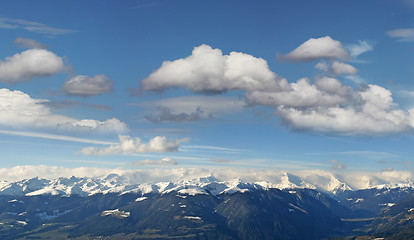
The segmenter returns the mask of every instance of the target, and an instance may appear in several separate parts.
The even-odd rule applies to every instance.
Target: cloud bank
[[[290,83],[269,70],[266,61],[246,54],[233,52],[224,56],[220,50],[204,45],[194,48],[192,54],[186,58],[164,62],[162,66],[142,81],[143,89],[153,91],[179,87],[190,89],[195,92],[208,93],[221,93],[232,90],[244,90],[247,104],[272,107],[276,109],[276,113],[290,129],[305,131],[331,133],[345,135],[380,135],[412,132],[414,128],[414,108],[407,111],[401,110],[393,100],[391,92],[383,87],[373,84],[355,89],[342,83],[335,76],[344,75],[357,77],[358,70],[353,66],[337,60],[348,60],[351,56],[358,56],[364,52],[372,50],[372,45],[363,40],[353,47],[350,55],[340,42],[328,36],[316,39],[311,38],[284,57],[294,61],[311,61],[321,59],[328,59],[328,63],[324,61],[317,64],[316,68],[322,70],[327,76],[317,77],[313,80],[306,78]],[[195,107],[190,111],[173,111],[177,105],[171,101],[170,106],[159,104],[169,109],[165,112],[150,118],[153,122],[161,121],[164,116],[166,120],[180,119],[185,120],[200,118]],[[200,108],[208,113],[205,107]],[[184,112],[188,115],[178,115]]]
[[[77,119],[62,115],[52,113],[50,109],[42,103],[49,101],[44,99],[35,99],[20,91],[13,91],[4,88],[0,90],[0,126],[29,129],[35,128],[42,129],[53,129],[67,131],[93,131],[99,133],[120,133],[128,131],[127,125],[116,118],[108,119],[104,121],[100,121],[91,119]]]
[[[31,32],[49,35],[55,36],[60,35],[68,34],[76,32],[75,30],[56,28],[48,26],[42,23],[20,19],[6,18],[0,18],[0,29],[22,29]]]

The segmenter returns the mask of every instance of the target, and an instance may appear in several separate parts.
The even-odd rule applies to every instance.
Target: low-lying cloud
[[[55,129],[65,131],[91,132],[91,131],[99,133],[120,133],[128,131],[128,128],[126,124],[115,118],[113,118],[102,121],[91,119],[78,119],[62,115],[52,113],[51,109],[44,104],[49,101],[45,99],[36,99],[32,98],[27,94],[20,91],[13,91],[4,88],[0,90],[0,126],[11,127],[21,129]]]
[[[172,165],[178,165],[178,162],[171,158],[163,158],[159,160],[151,160],[149,159],[132,162],[128,165],[139,166],[155,166]]]

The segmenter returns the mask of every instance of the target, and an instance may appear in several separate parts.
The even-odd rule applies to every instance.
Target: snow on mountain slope
[[[34,178],[17,181],[0,181],[0,195],[20,196],[25,195],[30,196],[46,194],[57,195],[69,195],[73,194],[85,196],[101,193],[116,193],[120,194],[137,193],[143,196],[150,193],[158,193],[162,194],[174,191],[181,195],[211,194],[216,195],[224,193],[244,192],[254,189],[261,189],[265,190],[270,188],[285,189],[305,188],[313,189],[335,195],[342,192],[370,188],[384,188],[409,187],[413,186],[411,175],[407,173],[392,173],[341,175],[326,171],[318,170],[290,173],[269,170],[255,171],[247,170],[234,172],[222,169],[215,170],[195,169],[153,169],[155,170],[118,171],[118,173],[110,173],[100,177],[78,177],[47,179]]]

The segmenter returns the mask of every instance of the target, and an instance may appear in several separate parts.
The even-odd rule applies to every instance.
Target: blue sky
[[[414,119],[414,86],[414,2],[410,0],[321,1],[238,1],[135,0],[129,1],[1,1],[0,6],[0,143],[1,148],[0,167],[7,168],[19,165],[43,165],[67,167],[135,168],[216,167],[235,167],[281,169],[319,169],[344,172],[353,171],[412,170]]]

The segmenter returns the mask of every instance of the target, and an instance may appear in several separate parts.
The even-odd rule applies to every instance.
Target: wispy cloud
[[[395,38],[399,41],[404,42],[409,42],[414,41],[414,28],[402,28],[400,29],[395,29],[387,32],[387,35],[391,37]]]
[[[310,155],[349,155],[360,156],[366,158],[372,159],[391,158],[397,158],[401,156],[395,153],[386,152],[374,151],[343,151],[341,152],[332,152],[312,153],[307,153]]]
[[[140,166],[145,166],[147,165],[152,166],[169,165],[178,165],[178,162],[171,158],[164,158],[160,160],[149,160],[149,159],[132,162],[127,165]]]
[[[60,109],[72,107],[84,107],[102,110],[112,110],[112,107],[110,106],[99,104],[88,104],[86,103],[73,100],[66,100],[62,101],[58,101],[54,102],[51,101],[40,103],[48,107],[55,109]]]
[[[22,29],[31,32],[39,33],[42,34],[55,36],[60,35],[68,34],[77,32],[76,30],[57,28],[51,27],[42,23],[20,19],[8,18],[0,18],[0,29]]]
[[[347,46],[348,51],[349,49],[350,55],[354,58],[355,58],[362,54],[366,52],[371,51],[374,49],[375,42],[366,40],[361,40],[356,44],[351,44]]]
[[[61,135],[50,134],[44,133],[35,132],[21,131],[1,130],[0,129],[0,134],[18,136],[29,137],[38,138],[49,139],[65,141],[77,142],[81,143],[98,144],[106,145],[115,144],[112,142],[95,140],[80,138]]]
[[[227,163],[232,162],[230,160],[218,158],[219,159],[210,159],[211,162],[218,163]]]
[[[15,39],[14,43],[17,47],[26,48],[31,48],[44,49],[48,49],[48,46],[35,40],[21,37],[19,37]]]
[[[237,152],[243,152],[248,151],[250,150],[242,149],[228,148],[213,146],[182,146],[183,149],[201,149],[205,150],[220,151]]]

